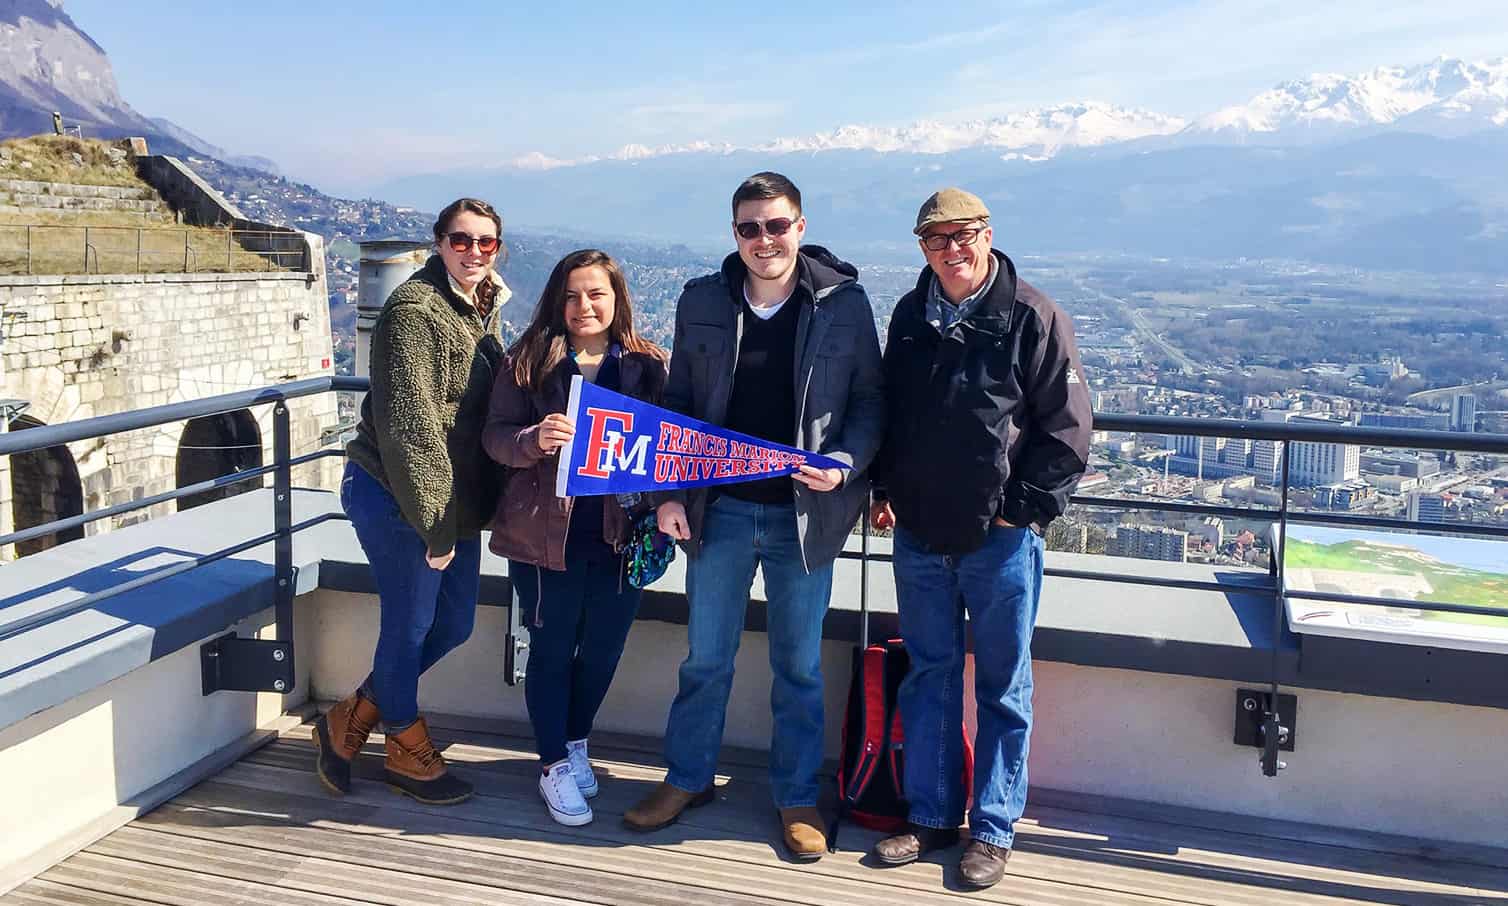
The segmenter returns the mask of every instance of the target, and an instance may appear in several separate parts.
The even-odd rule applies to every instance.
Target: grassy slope
[[[44,135],[0,141],[0,148],[10,150],[11,158],[8,166],[0,165],[0,178],[135,188],[150,188],[136,173],[133,165],[128,161],[118,164],[111,161],[108,150],[111,146],[107,142],[65,136]],[[78,153],[83,159],[83,165],[74,164],[72,153]]]
[[[149,222],[139,214],[123,211],[83,211],[28,210],[17,213],[0,213],[0,275],[41,274],[76,274],[85,272],[85,227],[89,229],[88,273],[254,272],[270,270],[269,260],[227,242],[226,230]],[[0,178],[148,189],[152,187],[138,177],[131,162],[115,163],[110,159],[108,142],[62,136],[43,135],[0,142],[11,153],[9,166],[0,165]],[[72,161],[74,152],[84,159],[83,167]]]

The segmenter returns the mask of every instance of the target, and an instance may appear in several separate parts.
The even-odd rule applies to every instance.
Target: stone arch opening
[[[189,420],[185,425],[178,447],[176,470],[178,488],[260,467],[263,463],[263,452],[259,427],[249,411],[244,409]],[[259,477],[242,483],[189,495],[178,499],[177,510],[182,511],[263,487],[263,480]]]
[[[12,507],[15,530],[19,531],[83,513],[83,489],[76,463],[69,449],[64,444],[11,456]],[[15,544],[16,555],[22,557],[41,552],[66,542],[84,538],[84,527],[74,528]],[[42,426],[43,422],[23,414],[10,423],[9,430],[13,432]]]

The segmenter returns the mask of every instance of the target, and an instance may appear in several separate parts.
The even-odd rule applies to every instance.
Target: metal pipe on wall
[[[359,262],[357,316],[357,336],[355,356],[355,376],[362,378],[369,377],[371,334],[378,316],[391,292],[421,266],[427,258],[430,246],[428,241],[386,238],[361,242],[359,246]]]

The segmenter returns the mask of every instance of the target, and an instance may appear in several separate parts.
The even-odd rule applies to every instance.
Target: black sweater
[[[725,426],[748,435],[790,446],[795,444],[795,354],[797,319],[801,301],[794,294],[768,321],[755,315],[744,300],[739,300],[745,309],[733,384]],[[793,499],[792,479],[783,476],[723,486],[719,492],[744,501],[766,504],[790,504]]]

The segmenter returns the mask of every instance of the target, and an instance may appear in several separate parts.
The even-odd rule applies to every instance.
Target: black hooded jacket
[[[793,498],[805,569],[811,572],[836,558],[865,504],[869,486],[867,470],[883,436],[885,410],[879,346],[872,308],[853,267],[819,246],[809,245],[800,248],[798,288],[787,305],[798,305],[795,358],[795,446],[852,464],[839,488],[822,494],[796,483]],[[733,253],[718,272],[688,282],[677,304],[674,344],[663,404],[668,408],[717,425],[725,425],[743,329],[742,288],[745,272],[741,259]],[[693,488],[659,495],[685,503],[693,538],[685,547],[696,556],[707,500],[707,488]]]
[[[994,517],[1014,525],[1043,527],[1062,513],[1087,464],[1093,413],[1070,318],[1051,298],[1018,278],[1012,261],[994,251],[999,273],[986,297],[966,318],[941,333],[927,321],[925,307],[934,272],[924,267],[916,286],[896,304],[883,357],[889,416],[885,443],[875,468],[878,493],[889,498],[898,523],[937,553],[961,555],[980,547]]]

